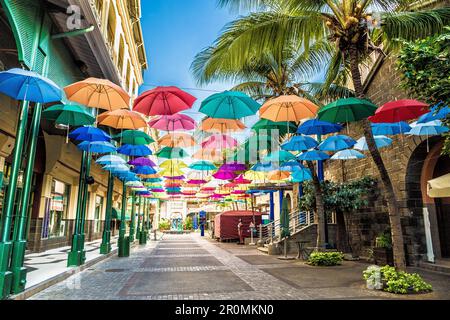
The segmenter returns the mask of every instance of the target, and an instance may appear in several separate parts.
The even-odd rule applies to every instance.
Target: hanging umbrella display
[[[93,78],[89,78],[70,85],[64,88],[67,98],[71,101],[90,107],[103,110],[112,111],[129,107],[130,101],[130,96],[124,89],[108,80]]]
[[[350,150],[343,150],[338,152],[331,157],[332,160],[348,160],[361,159],[365,158],[364,154],[363,154],[358,151],[353,149],[348,149]]]
[[[77,126],[92,125],[95,121],[95,117],[91,114],[84,108],[80,106],[74,105],[56,105],[48,108],[42,113],[42,117],[48,120],[53,121],[57,124],[60,124],[70,126]]]
[[[129,165],[138,166],[144,166],[157,167],[157,166],[151,159],[144,157],[141,157],[134,159],[128,162]]]
[[[162,170],[159,174],[163,175],[164,177],[168,177],[172,178],[185,175],[184,174],[184,172],[178,169],[169,170],[165,169],[166,170]]]
[[[264,181],[266,177],[266,176],[264,172],[259,172],[251,170],[248,170],[244,175],[244,179],[249,180],[253,181],[251,182],[258,181]]]
[[[445,126],[443,126],[442,121],[438,120],[434,120],[436,121],[427,122],[427,123],[418,124],[411,129],[412,130],[407,133],[410,135],[422,136],[426,136],[427,144],[427,152],[429,152],[429,143],[428,138],[429,136],[440,135],[449,132],[449,128]]]
[[[145,92],[138,97],[134,102],[133,110],[149,116],[166,115],[172,115],[181,111],[186,110],[191,108],[197,99],[188,93],[174,86],[169,86],[167,87],[161,86]]]
[[[237,140],[229,136],[221,134],[215,134],[208,138],[202,142],[201,147],[205,149],[230,149],[236,147],[238,144]]]
[[[306,151],[317,147],[319,143],[314,139],[310,137],[301,135],[297,136],[295,136],[285,143],[281,145],[281,149],[288,151]]]
[[[187,131],[194,130],[196,125],[195,120],[188,116],[183,114],[173,114],[175,115],[162,116],[155,119],[149,122],[149,126],[152,128],[167,132],[174,131]]]
[[[125,144],[118,148],[117,151],[118,153],[129,156],[136,157],[143,157],[148,156],[152,154],[152,152],[150,148],[144,145],[131,145]]]
[[[115,140],[122,143],[122,144],[137,145],[147,145],[155,142],[149,135],[142,131],[136,130],[126,130],[112,138]]]
[[[251,180],[245,179],[244,174],[242,174],[237,177],[237,178],[233,180],[233,182],[239,185],[244,185],[251,184],[252,182]]]
[[[116,174],[130,172],[130,168],[123,164],[110,164],[103,166],[103,170],[109,171]]]
[[[234,172],[230,171],[218,171],[218,172],[212,175],[215,179],[222,180],[232,180],[236,178],[237,176]]]
[[[309,151],[305,152],[298,156],[298,159],[302,161],[323,161],[328,159],[331,157],[326,153],[321,151],[315,150],[311,150],[313,151]]]
[[[102,165],[115,165],[115,164],[119,165],[123,165],[127,164],[126,160],[125,160],[119,156],[113,155],[106,155],[96,160],[96,163]]]
[[[301,169],[305,167],[299,162],[295,160],[296,161],[288,161],[281,164],[280,169],[281,171],[292,172],[298,169]]]
[[[102,130],[95,127],[89,126],[84,126],[86,127],[81,127],[76,129],[69,134],[69,138],[79,141],[90,141],[88,142],[101,141],[109,142],[111,141],[111,137],[106,133]]]
[[[186,148],[193,147],[197,144],[193,136],[187,134],[181,133],[169,133],[158,140],[158,144],[162,146],[165,146],[173,148],[175,147]]]
[[[174,148],[164,147],[164,148],[157,152],[156,155],[156,156],[160,158],[171,159],[176,159],[185,158],[189,156],[184,149],[180,148]]]
[[[297,127],[294,123],[290,122],[276,122],[266,119],[260,119],[252,128],[255,132],[260,133],[264,132],[265,133],[273,133],[273,130],[278,130],[279,135],[284,135],[288,133],[288,132],[292,133],[296,131]]]
[[[434,106],[429,113],[427,113],[419,118],[417,122],[418,124],[425,123],[437,120],[444,120],[450,113],[450,108],[447,106],[443,107],[439,109],[439,104],[435,106]]]
[[[221,133],[230,132],[235,132],[242,131],[246,129],[246,127],[240,120],[234,119],[207,118],[201,122],[200,130],[207,132],[213,133],[217,132]]]
[[[84,141],[86,142],[81,142],[77,147],[81,150],[90,153],[100,154],[104,154],[114,152],[116,152],[116,147],[110,143],[109,142],[99,141],[90,142],[88,141]]]
[[[322,121],[326,121],[332,123],[345,123],[359,121],[367,118],[373,115],[378,108],[377,106],[368,100],[364,99],[352,98],[347,98],[345,99],[340,99],[321,108],[318,113],[318,119]]]
[[[374,135],[393,135],[404,134],[410,131],[411,130],[411,126],[407,123],[402,121],[403,122],[393,123],[378,123],[372,124],[372,131]]]
[[[253,165],[251,169],[252,171],[261,172],[268,172],[273,171],[277,169],[273,164],[269,162],[270,163],[261,163],[259,162],[254,165]]]
[[[195,153],[192,157],[192,158],[200,160],[215,162],[218,162],[223,160],[223,156],[221,152],[217,150],[213,149],[201,149]]]
[[[351,148],[356,144],[355,140],[345,135],[335,135],[337,136],[332,136],[328,138],[319,145],[318,148],[321,151],[331,151],[333,152]]]
[[[310,101],[295,95],[289,95],[285,96],[282,96],[269,100],[261,107],[260,114],[261,119],[267,119],[276,122],[287,122],[291,121],[297,123],[304,119],[316,117],[319,107]],[[287,128],[289,128],[289,124],[287,124]]]
[[[217,169],[217,167],[212,163],[208,161],[198,161],[200,162],[196,162],[190,165],[189,168],[193,170],[206,171],[213,171]]]
[[[392,139],[385,136],[374,136],[375,142],[378,149],[379,149],[390,146],[393,142],[393,140]],[[359,139],[354,147],[354,149],[365,151],[369,150],[368,147],[365,137],[363,137]]]
[[[247,95],[241,92],[231,91],[227,91],[215,94],[209,97],[202,102],[199,112],[203,113],[212,118],[229,119],[238,119],[249,116],[255,115],[261,107],[259,104]]]
[[[167,160],[160,164],[159,166],[160,168],[170,170],[175,168],[178,169],[184,169],[189,167],[183,161],[176,159],[174,160]]]
[[[120,129],[127,130],[125,129],[134,130],[140,129],[148,127],[146,121],[143,116],[139,113],[123,109],[107,112],[102,114],[97,117],[98,124],[110,127],[117,129]]]
[[[193,179],[195,180],[189,180],[186,182],[190,185],[196,185],[194,186],[206,184],[208,182],[205,180],[197,180]]]
[[[284,150],[279,150],[281,151],[276,151],[271,153],[264,158],[264,161],[277,163],[286,161],[295,160],[296,158],[292,153]]]
[[[400,100],[389,102],[384,105],[375,111],[375,115],[369,117],[369,120],[374,123],[396,123],[401,121],[405,121],[415,119],[429,112],[429,106],[426,104],[415,100],[407,99],[403,99],[405,100]]]
[[[131,171],[139,175],[145,175],[154,174],[158,172],[154,169],[154,168],[146,166],[137,166]]]
[[[247,166],[245,164],[236,162],[231,162],[223,164],[220,168],[220,170],[230,171],[237,172],[245,171],[247,170]]]
[[[316,119],[311,119],[313,120],[309,120],[305,121],[302,125],[300,125],[296,133],[298,134],[309,135],[326,135],[328,134],[340,132],[343,128],[341,125],[325,121],[321,121]]]
[[[290,172],[280,171],[281,170],[277,170],[269,173],[267,178],[271,181],[282,181],[287,180],[290,176]]]
[[[303,168],[296,170],[292,173],[292,177],[291,181],[294,183],[302,183],[313,179],[312,173],[311,173],[310,169],[306,168]]]

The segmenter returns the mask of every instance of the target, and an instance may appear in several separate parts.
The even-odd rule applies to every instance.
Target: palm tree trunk
[[[325,248],[325,227],[324,223],[325,219],[325,211],[322,188],[316,172],[315,167],[312,161],[307,161],[308,167],[312,173],[313,177],[313,182],[315,194],[316,203],[317,221],[317,233],[316,250],[320,251]]]
[[[406,270],[406,264],[404,248],[403,235],[401,224],[400,211],[397,202],[392,182],[387,171],[375,142],[370,122],[366,118],[363,122],[363,128],[369,151],[378,170],[385,190],[385,195],[388,205],[389,217],[391,229],[393,248],[394,260],[394,264],[397,269],[402,270]],[[350,67],[355,90],[357,98],[365,98],[359,67],[359,59],[358,52],[356,47],[351,47],[349,51],[350,57]]]

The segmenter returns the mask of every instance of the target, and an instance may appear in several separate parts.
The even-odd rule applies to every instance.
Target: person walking
[[[242,245],[244,244],[243,233],[243,226],[242,219],[239,219],[239,222],[237,226],[238,230],[239,239],[239,243],[237,244]]]

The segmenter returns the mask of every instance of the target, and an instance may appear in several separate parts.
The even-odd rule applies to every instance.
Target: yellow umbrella
[[[162,163],[159,167],[163,169],[169,170],[172,169],[181,169],[188,168],[187,164],[182,161],[178,159],[175,159],[171,160],[167,160]]]
[[[148,127],[147,123],[144,117],[140,113],[125,109],[121,109],[119,110],[111,111],[100,115],[97,117],[99,125],[109,126],[116,129],[131,130],[135,130]]]
[[[70,85],[64,88],[66,95],[69,100],[89,107],[111,111],[125,108],[129,108],[130,102],[130,96],[124,89],[108,80],[105,79],[89,78]]]
[[[261,181],[265,180],[266,176],[264,172],[261,172],[250,170],[244,174],[244,178],[248,180],[255,181]]]
[[[202,149],[200,150],[192,156],[195,159],[204,160],[214,162],[222,161],[223,159],[222,153],[219,151],[215,149]]]
[[[286,95],[270,100],[263,105],[260,110],[260,118],[267,119],[276,122],[287,122],[292,121],[297,123],[304,119],[311,118],[315,117],[318,113],[319,107],[310,101],[306,99],[293,95]]]
[[[268,180],[273,181],[282,181],[288,179],[290,176],[290,172],[275,170],[277,171],[273,171],[268,174]]]
[[[158,173],[162,176],[167,177],[176,177],[183,176],[184,174],[184,172],[178,169],[172,170],[167,170],[167,169],[160,172]]]
[[[232,132],[241,131],[246,129],[246,126],[239,120],[232,119],[210,118],[206,118],[202,123],[200,129],[201,130],[207,132],[218,132],[223,133],[229,131],[227,132]]]
[[[158,143],[163,146],[171,147],[172,148],[176,147],[185,148],[192,147],[196,145],[196,141],[195,140],[191,135],[183,133],[170,133],[166,135],[159,139]]]

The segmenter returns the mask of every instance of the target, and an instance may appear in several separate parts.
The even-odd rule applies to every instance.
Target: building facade
[[[106,78],[125,88],[134,98],[137,94],[139,86],[143,83],[143,72],[147,67],[147,62],[140,23],[140,1],[110,0],[97,1],[89,0],[67,1],[0,0],[0,26],[2,33],[0,44],[0,69],[5,70],[16,67],[21,67],[35,71],[49,78],[62,87],[89,77]],[[39,252],[58,247],[70,245],[74,224],[80,171],[81,153],[73,142],[66,140],[67,131],[59,129],[52,123],[42,119],[36,155],[32,193],[30,200],[28,220],[28,251]],[[2,117],[0,117],[0,161],[1,181],[0,206],[3,206],[4,193],[7,187],[18,119],[18,102],[0,94],[0,105]],[[85,230],[87,242],[101,238],[105,216],[108,175],[98,165],[93,164],[91,174],[96,182],[89,187],[89,194]],[[116,180],[112,207],[121,208],[121,200],[122,186],[120,181]],[[20,205],[20,188],[20,180],[16,195],[16,208]],[[26,160],[26,146],[23,153]],[[33,104],[29,112],[32,114]]]

